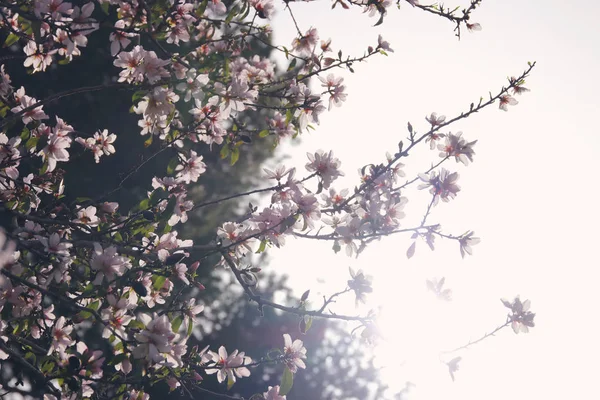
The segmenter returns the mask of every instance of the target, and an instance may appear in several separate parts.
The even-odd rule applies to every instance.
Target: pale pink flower
[[[29,41],[23,50],[27,56],[25,60],[23,65],[26,67],[33,67],[33,72],[45,71],[48,66],[52,63],[52,54],[56,51],[45,52],[43,46],[41,45],[38,46],[35,41]]]
[[[307,56],[311,55],[314,49],[317,44],[319,38],[318,33],[316,28],[310,28],[304,35],[299,38],[294,39],[292,46],[294,51],[295,49],[300,55]]]
[[[150,395],[141,391],[135,390],[131,390],[126,400],[150,400]]]
[[[183,263],[177,263],[173,268],[176,275],[181,281],[187,285],[191,284],[190,283],[186,275],[187,271],[187,266]]]
[[[100,204],[100,209],[102,212],[111,214],[115,212],[118,209],[119,205],[117,202],[103,202],[105,203]]]
[[[433,127],[440,125],[445,121],[446,117],[447,116],[442,115],[438,116],[436,112],[432,112],[430,116],[428,116],[425,118],[432,126]]]
[[[8,240],[6,235],[2,229],[0,229],[0,271],[6,265],[13,262],[14,258],[14,251],[16,250],[16,246],[14,242],[10,240]]]
[[[273,0],[250,0],[249,2],[256,10],[259,17],[265,19],[271,19],[275,12],[275,6]]]
[[[329,74],[326,78],[319,77],[322,83],[321,87],[322,86],[327,88],[327,93],[331,94],[330,95],[329,102],[329,109],[330,111],[333,105],[338,106],[347,99],[347,95],[344,91],[346,87],[340,83],[344,82],[342,77],[336,78],[333,74]]]
[[[446,137],[445,144],[438,144],[438,149],[441,150],[440,157],[454,157],[457,162],[461,162],[466,165],[473,161],[474,152],[473,147],[477,142],[477,140],[468,143],[462,136],[462,131],[456,134],[449,133]]]
[[[302,359],[306,359],[306,349],[303,345],[302,341],[298,339],[292,342],[291,336],[288,334],[284,334],[284,350],[283,348],[284,356],[284,361],[286,365],[292,373],[296,373],[299,368],[305,369],[306,365]]]
[[[23,87],[22,87],[15,92],[15,99],[21,104],[11,109],[12,113],[21,113],[25,109],[34,106],[38,102],[35,98],[25,95],[25,91]],[[22,120],[25,125],[33,121],[40,121],[44,119],[48,119],[48,115],[44,113],[42,104],[27,111],[22,114]]]
[[[326,153],[321,150],[319,150],[313,154],[311,153],[307,153],[310,163],[306,164],[306,169],[311,172],[315,172],[322,178],[323,188],[328,189],[331,183],[336,179],[344,174],[339,170],[341,163],[337,158],[333,157],[333,152]]]
[[[283,178],[289,174],[293,174],[294,168],[286,169],[285,165],[279,165],[274,171],[264,168],[263,171],[265,172],[267,179],[275,179],[273,180],[281,181]]]
[[[429,174],[419,174],[420,179],[426,183],[419,185],[418,189],[430,188],[430,193],[435,196],[434,205],[437,205],[440,197],[444,202],[448,202],[451,198],[452,200],[460,190],[460,186],[456,182],[460,176],[457,172],[451,173],[443,167],[438,174],[435,170]]]
[[[65,349],[76,342],[69,336],[74,328],[69,325],[65,327],[66,321],[65,317],[61,316],[56,321],[52,329],[51,335],[52,339],[52,343],[50,348],[48,352],[48,355],[55,351],[59,351],[59,353],[64,353]]]
[[[285,395],[283,396],[279,394],[280,387],[281,386],[277,385],[273,387],[269,386],[268,391],[263,394],[264,399],[267,400],[286,400],[286,396]]]
[[[52,172],[56,168],[57,162],[64,162],[69,161],[69,154],[67,150],[70,146],[70,139],[55,134],[51,134],[48,140],[46,147],[41,152],[48,164],[47,172]]]
[[[378,37],[378,48],[388,52],[394,52],[394,51],[390,46],[389,42],[384,40],[381,34]]]
[[[478,244],[480,242],[480,238],[476,237],[473,236],[474,232],[470,231],[461,236],[459,240],[460,246],[460,250],[462,258],[464,258],[466,254],[471,255],[472,255],[472,251],[471,246]]]
[[[98,151],[95,152],[96,163],[98,163],[102,154],[107,156],[116,152],[115,148],[113,145],[117,137],[114,133],[109,134],[105,128],[102,132],[98,131],[99,132],[94,133],[94,137]]]
[[[169,387],[171,392],[172,391],[174,390],[181,385],[178,379],[174,377],[169,377],[167,380],[167,384]]]
[[[481,25],[478,23],[466,23],[467,29],[472,32],[475,31],[481,31],[482,29]]]
[[[80,209],[77,213],[78,217],[74,222],[80,223],[92,227],[98,226],[99,219],[96,215],[96,211],[97,211],[96,207],[92,206],[88,206],[88,207]]]
[[[518,295],[512,302],[502,299],[501,300],[504,305],[512,311],[508,316],[513,331],[517,334],[521,332],[524,333],[528,333],[530,328],[535,327],[534,319],[536,314],[530,311],[529,311],[531,303],[529,300],[521,301]]]
[[[69,256],[69,249],[73,244],[65,242],[61,242],[61,236],[57,233],[52,233],[49,238],[40,236],[35,237],[44,245],[46,253],[55,254],[65,256]]]
[[[499,106],[500,110],[508,111],[508,105],[514,105],[519,104],[517,100],[511,96],[507,94],[500,96],[499,101],[500,99]]]
[[[131,264],[127,258],[118,255],[116,247],[112,246],[105,249],[98,243],[94,243],[94,253],[90,262],[91,269],[98,272],[93,282],[94,285],[100,285],[105,278],[110,281],[123,274],[125,270],[131,268]]]
[[[204,99],[205,95],[202,89],[205,86],[209,83],[209,78],[207,74],[198,74],[194,68],[187,70],[186,77],[186,81],[181,83],[177,84],[176,88],[177,90],[185,93],[184,101],[187,102],[193,98],[200,101]]]
[[[111,43],[111,55],[116,56],[121,50],[126,48],[132,41],[128,38],[135,37],[135,33],[126,32],[124,31],[125,27],[125,21],[121,19],[115,23],[115,31],[109,35],[109,39]]]
[[[208,374],[212,374],[217,373],[217,379],[219,383],[223,382],[227,380],[234,382],[236,381],[236,376],[239,378],[250,376],[250,371],[244,365],[251,362],[250,357],[245,357],[244,352],[238,354],[238,350],[234,350],[231,354],[228,354],[224,346],[221,346],[217,353],[211,351],[210,354],[212,360],[215,364],[215,368],[209,368],[204,371]]]
[[[142,332],[135,334],[135,338],[140,344],[132,350],[134,357],[138,359],[142,358],[151,363],[160,363],[164,361],[165,357],[164,353],[168,353],[172,351],[172,342],[177,336],[171,329],[171,324],[167,316],[163,315],[159,317],[155,315],[154,318],[147,314],[141,314],[138,318],[146,327]]]
[[[197,182],[198,178],[206,171],[206,164],[202,160],[204,156],[198,156],[195,151],[191,150],[190,153],[190,157],[186,159],[182,154],[180,156],[182,163],[178,165],[175,170],[179,171],[176,176],[178,181],[187,183],[188,184],[191,182]]]

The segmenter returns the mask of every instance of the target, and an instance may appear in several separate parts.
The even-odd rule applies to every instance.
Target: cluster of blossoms
[[[502,299],[502,303],[512,312],[508,316],[508,320],[514,332],[517,334],[521,332],[526,333],[535,325],[534,321],[535,313],[529,311],[531,303],[530,300],[521,301],[518,295],[512,302]]]
[[[144,374],[166,382],[173,391],[185,381],[202,384],[200,371],[230,385],[250,374],[250,368],[259,365],[243,352],[188,348],[188,342],[204,308],[203,300],[179,295],[205,289],[198,277],[199,260],[190,259],[194,241],[180,238],[177,230],[201,204],[194,204],[189,190],[208,170],[205,155],[215,148],[234,165],[245,145],[272,137],[277,144],[315,127],[324,111],[341,105],[348,99],[343,77],[324,72],[339,66],[354,72],[351,65],[393,50],[381,36],[361,57],[336,57],[329,40],[321,40],[315,27],[296,36],[289,51],[272,45],[290,60],[285,73],[270,58],[254,54],[252,45],[270,42],[270,27],[255,25],[255,18],[271,19],[275,6],[272,0],[252,0],[239,2],[172,0],[149,5],[143,1],[114,0],[74,4],[61,0],[13,1],[0,3],[0,29],[8,34],[4,46],[24,52],[23,66],[31,73],[43,73],[86,54],[89,35],[106,36],[105,46],[114,66],[112,87],[134,90],[131,112],[139,116],[139,133],[147,136],[146,147],[157,141],[158,152],[170,151],[172,155],[164,176],[155,176],[146,197],[136,206],[124,211],[118,203],[101,199],[66,201],[64,163],[89,150],[97,163],[109,161],[118,148],[117,134],[104,129],[84,134],[58,116],[46,114],[46,103],[79,93],[75,90],[61,93],[54,98],[39,100],[27,94],[24,86],[16,90],[4,64],[0,66],[0,208],[15,221],[12,231],[0,237],[0,358],[28,364],[36,371],[46,400],[94,396],[112,382],[102,379],[108,375],[124,377],[115,399],[149,399],[140,382],[126,378]],[[406,188],[420,177],[437,200],[449,201],[458,194],[457,175],[442,168],[404,182],[402,158],[422,140],[440,151],[441,163],[452,157],[466,165],[473,160],[475,141],[467,142],[461,134],[441,133],[445,118],[434,113],[426,119],[432,128],[418,139],[411,130],[410,147],[388,155],[383,163],[367,165],[359,171],[360,184],[353,190],[333,186],[342,175],[341,162],[330,152],[309,153],[305,179],[283,166],[264,171],[273,184],[269,206],[253,210],[241,221],[224,223],[205,246],[207,254],[219,253],[250,295],[253,285],[243,277],[259,271],[237,269],[245,255],[284,245],[287,237],[296,236],[333,241],[336,253],[343,245],[348,256],[358,255],[371,241],[399,231],[407,203]],[[306,368],[304,343],[286,334],[280,361],[291,374]],[[425,238],[432,248],[434,235],[458,241],[463,257],[477,241],[472,232],[457,237],[440,233],[439,226],[427,226],[423,224],[403,230]],[[352,271],[348,287],[361,303],[372,289],[369,275]],[[533,326],[533,315],[515,301],[510,318],[516,333]],[[369,15],[384,15],[392,1],[351,1]],[[291,387],[282,384],[263,392],[264,399],[283,400]],[[524,76],[509,80],[512,94],[524,93]],[[497,98],[502,109],[515,102],[505,89]],[[106,342],[88,345],[81,340],[96,331]],[[33,357],[15,350],[17,341],[37,351]],[[310,88],[313,75],[321,81],[320,89]],[[374,322],[364,322],[368,332],[374,330]],[[261,118],[256,127],[243,121]],[[478,24],[466,25],[475,31]]]

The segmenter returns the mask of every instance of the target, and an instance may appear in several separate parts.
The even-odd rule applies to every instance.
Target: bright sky
[[[357,260],[332,252],[331,243],[291,240],[281,251],[271,251],[272,261],[269,267],[290,275],[299,292],[311,288],[313,295],[343,290],[350,265],[373,275],[378,295],[372,300],[385,307],[388,343],[379,349],[383,362],[408,360],[404,367],[396,367],[384,375],[390,384],[410,380],[417,384],[415,399],[459,399],[463,400],[595,398],[600,350],[596,289],[600,277],[597,253],[600,214],[595,203],[600,193],[592,162],[600,149],[598,124],[600,53],[600,4],[590,0],[576,2],[504,0],[484,1],[471,20],[482,24],[482,32],[464,32],[460,42],[453,35],[451,23],[404,5],[400,11],[392,8],[383,25],[374,28],[375,19],[355,11],[330,10],[331,1],[290,3],[302,30],[317,26],[321,39],[333,38],[332,48],[360,56],[368,45],[375,45],[380,32],[396,52],[355,66],[356,75],[340,70],[335,74],[343,76],[350,96],[342,107],[324,115],[317,131],[303,136],[301,145],[283,150],[294,154],[285,164],[302,168],[306,162],[305,151],[333,149],[348,176],[341,183],[353,187],[357,181],[356,169],[367,163],[384,161],[385,152],[394,150],[399,140],[406,137],[407,120],[420,132],[428,127],[423,117],[434,111],[452,117],[506,83],[506,76],[518,76],[531,60],[538,63],[526,85],[532,91],[517,98],[520,104],[503,113],[495,106],[452,127],[452,132],[463,131],[466,139],[477,140],[475,161],[468,168],[453,162],[445,166],[459,171],[462,190],[453,202],[438,204],[428,222],[440,222],[447,232],[460,234],[471,228],[482,240],[471,257],[462,261],[456,243],[440,243],[432,254],[421,241],[414,258],[406,261],[405,252],[411,241],[405,236],[390,237],[367,249]],[[536,312],[536,326],[528,335],[516,335],[509,329],[461,354],[464,360],[453,384],[444,365],[437,361],[437,351],[460,346],[503,323],[507,312],[498,299],[518,294],[532,300],[532,311]],[[425,278],[445,276],[455,298],[449,305],[438,302],[425,289]],[[281,9],[273,25],[276,42],[289,47],[294,31],[289,15]],[[437,159],[437,152],[423,152],[409,158],[406,170],[409,176]],[[422,215],[427,199],[409,194],[407,226]],[[465,5],[469,2],[456,0],[447,4]],[[327,282],[319,285],[317,275]]]

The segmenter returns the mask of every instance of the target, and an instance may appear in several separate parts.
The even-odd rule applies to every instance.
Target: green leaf
[[[153,135],[151,135],[144,143],[144,147],[148,147],[152,144],[153,140]]]
[[[293,117],[293,114],[291,110],[289,108],[286,112],[286,125],[289,124]]]
[[[93,315],[91,312],[86,311],[82,311],[78,314],[80,318],[84,320],[91,319]]]
[[[97,311],[100,305],[100,300],[97,300],[95,301],[89,305],[88,306],[87,308],[92,310]]]
[[[226,145],[224,145],[221,149],[220,153],[220,157],[221,159],[225,159],[229,154],[229,147]]]
[[[143,329],[145,328],[145,326],[141,321],[134,319],[129,322],[128,327],[132,328]]]
[[[153,284],[153,288],[158,291],[159,290],[162,288],[166,280],[166,277],[161,275],[160,275],[156,277]]]
[[[27,352],[25,355],[25,359],[30,361],[31,364],[35,365],[36,363],[36,358],[35,354],[31,352]]]
[[[235,165],[239,159],[239,157],[240,153],[239,148],[235,147],[235,148],[231,150],[231,158],[230,163],[231,165]]]
[[[34,149],[36,146],[39,139],[39,137],[31,137],[26,143],[25,145],[28,151],[29,150]]]
[[[175,171],[176,168],[179,163],[179,161],[178,157],[175,157],[171,159],[167,167],[167,173],[168,175],[172,175]]]
[[[178,332],[180,328],[183,321],[183,319],[181,315],[178,315],[171,323],[173,332]]]
[[[152,206],[156,206],[159,202],[165,198],[166,198],[167,192],[165,189],[161,188],[156,188],[158,189],[154,190],[149,199],[149,204]]]
[[[293,374],[290,369],[286,366],[284,370],[282,380],[280,385],[279,394],[279,395],[284,396],[288,394],[291,389],[293,385]]]
[[[234,6],[227,16],[225,21],[227,24],[231,22],[236,15],[238,14],[239,10],[240,9],[236,6]]]
[[[140,101],[147,93],[146,91],[136,91],[132,96],[132,101],[134,104]]]
[[[5,41],[4,46],[5,47],[9,47],[11,46],[18,41],[19,37],[19,36],[13,33],[10,33]]]
[[[137,208],[140,210],[147,210],[149,207],[149,199],[144,199],[139,203]]]
[[[41,372],[44,374],[48,374],[54,369],[55,365],[55,363],[51,361],[47,361],[42,365]]]
[[[242,20],[246,19],[246,18],[249,14],[251,8],[250,5],[245,2],[243,4],[242,12],[241,10],[242,16],[238,19]]]
[[[101,4],[101,8],[104,13],[108,15],[109,15],[109,11],[110,3],[108,2],[104,2]]]
[[[188,324],[187,335],[187,336],[191,336],[194,327],[190,320],[190,323]]]
[[[266,137],[270,135],[270,131],[266,129],[261,131],[260,130],[259,137],[262,138]]]
[[[304,320],[306,324],[305,329],[305,334],[311,327],[313,322],[313,318],[312,317],[307,315],[308,316],[304,316]]]
[[[123,350],[124,347],[123,342],[119,342],[114,346],[114,350],[115,352],[118,351]]]
[[[287,70],[290,71],[294,69],[297,63],[297,59],[295,58],[293,58],[289,65]]]
[[[27,141],[30,136],[30,130],[26,127],[24,127],[22,131],[20,136],[21,140],[25,141],[26,139]]]
[[[235,382],[231,376],[229,375],[228,374],[227,385],[227,390],[230,390],[232,386],[233,386]]]
[[[197,12],[195,12],[198,17],[202,17],[205,11],[208,4],[208,0],[204,0],[200,5],[196,11]]]
[[[266,240],[262,240],[258,249],[256,252],[256,254],[259,254],[265,251],[266,249],[267,242]]]

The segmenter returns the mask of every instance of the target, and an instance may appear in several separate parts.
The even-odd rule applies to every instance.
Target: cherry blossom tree
[[[529,91],[523,86],[535,63],[486,97],[480,97],[458,115],[447,117],[434,112],[414,125],[409,122],[403,139],[381,159],[362,167],[353,188],[338,187],[337,179],[348,174],[332,149],[310,152],[303,172],[283,166],[261,172],[270,184],[222,197],[204,193],[199,200],[194,191],[213,170],[237,163],[254,148],[271,148],[315,129],[330,108],[342,106],[349,93],[339,70],[354,72],[363,61],[393,53],[393,45],[379,35],[362,54],[347,55],[330,40],[319,37],[318,26],[302,30],[291,2],[281,4],[296,26],[297,36],[290,44],[274,43],[268,22],[277,8],[272,0],[207,1],[187,0],[152,1],[146,0],[0,0],[0,25],[4,47],[0,69],[0,206],[6,225],[0,236],[0,358],[19,368],[23,377],[3,387],[1,393],[48,399],[103,398],[148,399],[154,385],[165,385],[189,398],[206,395],[237,399],[226,391],[253,374],[253,369],[267,365],[278,367],[279,383],[242,396],[255,399],[285,399],[293,386],[294,376],[309,367],[311,352],[302,339],[317,319],[347,321],[357,339],[370,344],[378,341],[377,312],[358,315],[335,312],[336,298],[355,295],[356,302],[367,302],[373,286],[368,271],[354,271],[316,308],[308,290],[294,302],[280,303],[265,295],[259,283],[266,272],[252,264],[252,257],[283,246],[290,237],[329,242],[334,250],[356,258],[372,243],[393,235],[408,236],[407,258],[413,257],[421,239],[434,251],[436,240],[453,241],[464,258],[480,240],[470,230],[458,235],[429,220],[433,207],[447,207],[460,192],[459,176],[451,163],[474,163],[476,142],[456,132],[463,120],[495,105],[505,112],[518,103],[516,97]],[[207,286],[197,269],[223,267],[261,314],[272,308],[298,319],[297,333],[281,335],[267,352],[224,346],[189,346],[194,329],[207,320],[202,292]],[[128,92],[132,98],[127,107],[136,120],[134,144],[147,153],[131,170],[124,170],[115,188],[99,195],[69,198],[69,165],[85,157],[101,168],[120,152],[132,152],[118,145],[125,134],[100,125],[87,133],[61,116],[61,108],[78,97],[108,91]],[[112,68],[107,82],[72,88],[65,79],[63,90],[38,99],[35,79],[92,55],[100,49],[108,54]],[[220,221],[209,240],[200,242],[181,233],[192,216],[207,207],[261,194],[270,196],[265,208],[250,204],[240,218]],[[462,357],[456,354],[510,326],[515,333],[526,333],[535,323],[529,300],[501,300],[511,313],[492,332],[447,353],[454,357],[446,362],[453,380]],[[396,5],[413,7],[451,23],[456,36],[482,28],[472,20],[483,0],[473,0],[455,8],[399,0]],[[387,19],[391,0],[334,0],[331,8],[360,8],[377,27]],[[152,168],[158,172],[142,184],[142,198],[131,206],[114,201],[115,191],[124,190],[138,171]],[[426,188],[430,194],[419,225],[404,225],[405,207],[412,192]],[[417,146],[430,147],[433,162],[418,175],[408,177],[402,169]],[[429,281],[428,288],[446,301],[452,297],[443,280]],[[205,381],[213,379],[223,384],[220,392],[206,388]],[[268,52],[283,54],[288,65],[278,65]]]

